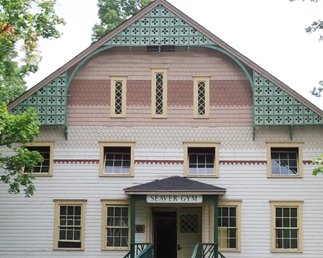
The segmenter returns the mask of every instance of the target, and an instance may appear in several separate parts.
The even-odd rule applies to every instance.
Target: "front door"
[[[153,212],[154,226],[154,258],[177,258],[177,233],[176,220],[177,222],[176,212]]]
[[[201,220],[201,209],[193,209],[179,209],[177,213],[177,252],[177,258],[191,258],[194,248],[197,243],[201,242],[201,237],[202,233],[201,226],[202,225]]]
[[[154,258],[190,258],[196,243],[201,242],[201,208],[194,209],[188,208],[180,208],[176,211],[168,212],[153,212],[154,228],[153,226],[154,248]]]

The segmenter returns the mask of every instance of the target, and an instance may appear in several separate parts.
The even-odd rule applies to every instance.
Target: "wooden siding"
[[[130,186],[147,182],[157,179],[176,175],[183,176],[183,162],[162,162],[163,161],[183,161],[183,141],[220,141],[220,166],[219,178],[196,178],[196,180],[226,188],[225,200],[241,200],[241,253],[226,253],[227,258],[243,258],[278,257],[270,252],[270,200],[304,200],[303,229],[304,253],[283,256],[286,257],[319,258],[323,252],[322,235],[323,226],[321,216],[323,209],[322,176],[312,177],[311,172],[313,165],[304,163],[303,179],[268,179],[266,173],[266,141],[289,141],[289,130],[282,128],[259,129],[256,133],[256,141],[252,140],[252,128],[245,127],[237,128],[164,128],[137,128],[82,126],[69,126],[69,139],[65,140],[62,131],[49,127],[41,132],[39,140],[55,140],[55,145],[53,178],[37,178],[35,182],[37,190],[32,198],[27,199],[20,195],[8,195],[4,184],[0,185],[1,206],[0,213],[0,249],[1,257],[11,258],[28,257],[116,257],[121,257],[126,252],[116,251],[101,251],[101,199],[127,199],[122,190]],[[86,231],[84,251],[53,251],[54,199],[86,199]],[[135,176],[124,178],[99,178],[99,140],[112,140],[135,141],[135,160],[142,160],[135,164]],[[293,140],[304,142],[304,160],[310,160],[312,156],[322,153],[323,140],[321,127],[308,127],[307,129],[299,128],[293,129]],[[137,208],[136,223],[148,225],[146,220],[149,215],[145,203],[139,202]],[[138,241],[147,241],[147,234],[137,234]],[[203,236],[205,240],[211,237],[206,227]],[[204,210],[204,219],[209,218],[209,212],[206,206]],[[161,162],[142,162],[152,160]]]

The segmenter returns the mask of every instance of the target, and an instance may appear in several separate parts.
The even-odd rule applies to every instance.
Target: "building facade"
[[[20,113],[31,107],[35,108],[42,125],[40,135],[25,148],[39,150],[45,160],[34,169],[36,191],[32,199],[19,195],[9,195],[5,184],[0,184],[0,257],[135,257],[176,258],[200,257],[202,250],[206,257],[250,258],[295,257],[318,258],[323,256],[323,191],[323,178],[311,176],[314,166],[310,160],[323,152],[323,112],[269,73],[241,54],[164,0],[156,0],[117,28],[93,44],[9,105],[11,113]]]

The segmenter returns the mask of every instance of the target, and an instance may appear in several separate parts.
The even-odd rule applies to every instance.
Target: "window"
[[[84,250],[85,222],[85,208],[86,200],[55,200],[55,234],[54,249],[63,249]]]
[[[151,92],[152,100],[152,117],[158,118],[162,118],[166,117],[167,113],[167,70],[165,69],[153,69],[152,72],[152,94]]]
[[[134,143],[116,142],[104,142],[100,144],[101,157],[100,162],[100,176],[126,176],[133,175],[134,167]]]
[[[267,146],[267,169],[268,177],[302,177],[302,143],[268,143]]]
[[[130,244],[129,241],[129,236],[130,232],[129,225],[129,207],[128,202],[124,201],[116,201],[102,200],[103,209],[102,214],[102,221],[103,219],[102,226],[103,226],[102,231],[102,250],[116,249],[120,249],[125,250],[129,249]]]
[[[54,143],[52,142],[36,142],[29,144],[24,147],[30,151],[38,151],[43,158],[43,161],[36,165],[31,173],[36,176],[50,176],[52,175],[53,161],[53,153]]]
[[[302,201],[271,201],[271,248],[272,252],[302,252]]]
[[[194,77],[194,118],[208,118],[209,116],[209,77]]]
[[[124,77],[111,77],[111,116],[114,117],[125,117],[126,115],[126,78]]]
[[[187,176],[218,176],[219,152],[219,143],[184,143],[185,152],[184,161],[184,174]]]
[[[240,251],[240,216],[241,202],[233,201],[228,201],[224,202],[220,202],[218,210],[219,217],[218,218],[218,222],[219,232],[218,236],[219,250],[222,251]]]

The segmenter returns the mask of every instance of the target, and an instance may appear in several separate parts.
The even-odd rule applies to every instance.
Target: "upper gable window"
[[[126,77],[111,77],[111,117],[125,117],[126,115],[126,81],[127,83]]]
[[[290,143],[285,144],[281,143],[276,143],[270,144],[270,142],[267,146],[268,164],[268,176],[271,177],[302,177],[302,144]]]
[[[43,158],[43,161],[36,165],[31,173],[36,176],[50,176],[52,175],[53,163],[53,150],[54,144],[51,142],[35,142],[31,144],[24,147],[30,151],[38,151]]]
[[[115,142],[109,142],[105,143],[100,143],[101,158],[100,165],[100,176],[126,176],[133,175],[134,167],[134,143],[130,143],[122,142],[123,143]]]
[[[209,77],[194,77],[194,118],[208,118],[209,116]]]
[[[153,69],[152,72],[152,85],[151,90],[152,90],[151,94],[152,98],[152,117],[158,118],[162,118],[166,117],[167,113],[167,70],[165,69]]]

